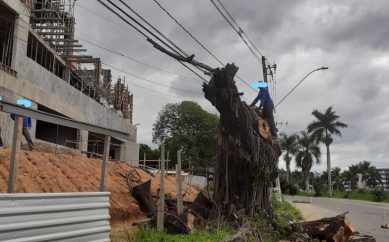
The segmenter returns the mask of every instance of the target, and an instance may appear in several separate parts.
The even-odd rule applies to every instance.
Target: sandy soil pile
[[[102,161],[85,157],[80,152],[70,149],[58,149],[45,145],[40,145],[37,150],[32,152],[23,150],[19,152],[18,159],[17,178],[15,186],[15,192],[19,193],[34,192],[98,192]],[[125,163],[120,162],[110,161],[108,164],[107,174],[105,186],[107,191],[111,192],[110,201],[110,208],[111,222],[113,229],[126,227],[134,221],[145,218],[136,201],[129,192],[129,186],[126,177],[129,173],[132,180],[129,185],[134,186],[138,183],[136,182],[152,180],[151,194],[156,196],[159,185],[160,175],[153,177],[141,169],[131,167]],[[10,149],[0,149],[0,192],[6,192],[7,187],[10,153]],[[165,186],[166,192],[171,194],[174,198],[176,195],[176,186],[175,177],[168,176],[165,180]],[[194,188],[190,188],[185,183],[182,190],[191,192],[186,194],[185,199],[189,201],[193,201],[199,191]]]

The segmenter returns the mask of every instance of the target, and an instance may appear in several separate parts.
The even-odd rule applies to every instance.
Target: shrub
[[[324,189],[324,185],[323,184],[320,180],[316,179],[313,182],[313,187],[315,194],[314,192],[314,196],[322,196],[322,193]]]
[[[291,185],[289,188],[289,195],[297,195],[298,191],[298,187],[295,185]]]
[[[343,198],[350,198],[350,197],[352,193],[351,191],[347,191],[343,194]]]
[[[357,192],[360,194],[366,194],[367,192],[367,190],[363,188],[359,188]]]
[[[374,200],[374,201],[379,202],[383,201],[385,199],[385,195],[386,195],[383,189],[375,189],[371,191],[372,196],[373,194]]]
[[[291,186],[291,184],[287,183],[281,183],[281,189],[282,193],[287,194],[289,194],[289,190]]]

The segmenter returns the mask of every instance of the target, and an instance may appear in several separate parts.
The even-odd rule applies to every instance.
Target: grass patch
[[[302,216],[299,210],[296,209],[293,205],[288,202],[284,200],[281,202],[274,200],[272,201],[276,227],[278,231],[279,231],[281,236],[283,236],[287,235],[290,231],[290,225],[289,227],[290,222],[296,222],[302,219]]]
[[[272,202],[274,218],[268,218],[265,216],[258,216],[252,221],[253,225],[257,230],[261,236],[262,239],[266,242],[276,242],[283,238],[284,238],[292,232],[291,230],[290,223],[298,221],[302,218],[301,214],[293,205],[288,202],[283,200],[282,202],[277,201],[273,198]]]
[[[175,235],[168,234],[165,232],[159,232],[152,228],[142,227],[130,234],[126,232],[119,234],[112,235],[110,239],[114,242],[191,242],[218,242],[230,235],[236,233],[236,230],[222,223],[219,223],[214,230],[216,232],[210,232],[204,229],[198,228],[193,234]],[[265,242],[276,242],[290,233],[290,222],[301,220],[301,215],[299,211],[289,203],[285,201],[279,202],[274,200],[272,201],[274,216],[274,218],[269,218],[265,216],[258,215],[253,219],[251,221],[252,225],[259,233]],[[256,241],[252,239],[247,241]]]
[[[221,240],[234,232],[233,230],[225,226],[219,226],[214,233],[202,229],[196,230],[193,234],[174,235],[168,234],[165,232],[159,232],[154,229],[149,228],[145,227],[140,227],[138,230],[131,234],[125,233],[111,237],[112,242],[117,242],[121,241],[126,242],[217,242]]]
[[[375,190],[369,191],[365,190],[351,191],[343,191],[335,190],[337,191],[333,191],[333,198],[351,199],[358,200],[366,201],[383,202],[389,203],[389,192],[379,191]],[[301,196],[310,196],[306,194],[308,193],[303,192],[299,192],[298,195]],[[329,197],[327,193],[323,193],[320,197]]]

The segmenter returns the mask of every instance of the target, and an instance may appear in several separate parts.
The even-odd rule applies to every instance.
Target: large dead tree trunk
[[[245,209],[245,213],[250,216],[260,211],[271,212],[270,193],[270,188],[277,175],[277,162],[280,152],[278,143],[272,138],[262,140],[258,133],[258,126],[257,117],[254,112],[250,109],[246,103],[240,100],[240,95],[235,84],[234,77],[238,69],[234,64],[229,64],[224,68],[220,69],[216,69],[209,84],[204,83],[203,88],[206,97],[217,109],[220,113],[220,119],[218,135],[218,150],[215,173],[215,181],[214,200],[221,209],[224,215],[228,216],[232,210],[236,210]]]

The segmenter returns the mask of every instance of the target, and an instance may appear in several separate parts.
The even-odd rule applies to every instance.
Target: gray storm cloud
[[[388,166],[389,148],[389,114],[388,105],[389,85],[387,81],[389,74],[389,51],[388,44],[389,2],[384,0],[372,1],[329,1],[309,0],[287,1],[244,0],[240,1],[223,0],[223,4],[232,14],[245,32],[268,59],[277,63],[278,67],[276,78],[276,102],[292,88],[306,73],[323,65],[331,68],[327,71],[314,73],[289,97],[277,109],[276,120],[288,123],[288,127],[280,126],[280,130],[291,133],[303,130],[312,119],[311,113],[313,109],[323,110],[332,105],[343,121],[349,124],[349,128],[344,130],[342,138],[337,138],[332,146],[334,166],[346,167],[350,164],[363,159],[370,160],[378,167]],[[102,57],[103,61],[127,71],[154,81],[199,93],[188,93],[151,84],[114,70],[114,76],[125,76],[135,97],[134,122],[141,123],[138,130],[138,141],[151,144],[152,125],[163,105],[188,99],[197,101],[206,109],[212,112],[217,112],[201,95],[201,82],[165,74],[110,53],[87,43],[83,43],[93,55]],[[237,35],[220,15],[208,0],[195,1],[165,0],[160,2],[194,35],[213,53],[224,62],[233,62],[240,67],[238,74],[248,82],[262,79],[260,65]],[[119,24],[115,24],[87,11],[76,4],[76,28],[82,38],[88,38],[134,58],[177,74],[199,79],[174,60],[156,50],[142,37],[96,2],[91,0],[79,0],[77,3]],[[220,64],[198,45],[152,1],[131,0],[127,2],[143,16],[187,52],[195,54],[197,59],[214,67],[220,67]],[[238,88],[245,93],[245,97],[250,100],[254,98],[256,93],[237,80]],[[166,95],[136,87],[130,84],[142,85]],[[313,170],[323,170],[326,162],[323,162]]]

